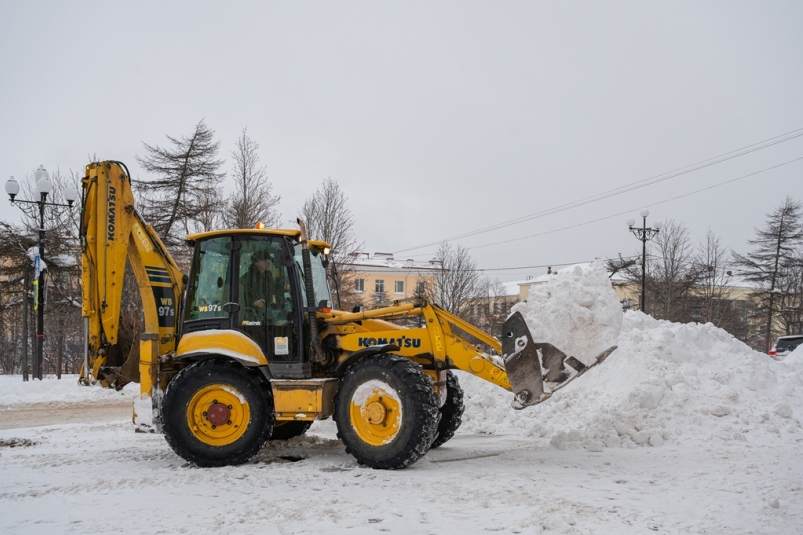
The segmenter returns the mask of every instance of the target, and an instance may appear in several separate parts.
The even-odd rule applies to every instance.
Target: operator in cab
[[[275,307],[277,301],[276,288],[276,284],[272,259],[270,253],[265,250],[255,251],[251,256],[251,264],[245,274],[243,275],[241,283],[245,293],[244,297],[246,304],[256,310],[263,311],[272,305]]]

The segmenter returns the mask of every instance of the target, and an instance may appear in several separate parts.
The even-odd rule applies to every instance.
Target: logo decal
[[[376,338],[371,337],[367,338],[360,337],[358,340],[358,347],[366,347],[378,345],[396,345],[401,348],[421,348],[421,338],[409,338],[403,335],[402,337],[389,339],[384,337]]]
[[[114,241],[115,237],[116,200],[116,188],[109,185],[108,200],[107,233],[107,241]]]

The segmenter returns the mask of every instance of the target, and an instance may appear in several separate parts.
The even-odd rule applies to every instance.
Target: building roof
[[[545,283],[554,275],[563,270],[572,268],[577,265],[586,267],[592,265],[589,263],[579,263],[581,264],[567,265],[555,270],[552,274],[544,274],[513,283],[505,283],[507,284],[530,285],[541,284]],[[740,277],[735,271],[724,286],[728,288],[752,290],[757,289],[755,284],[749,282]],[[612,284],[626,284],[633,281],[626,276],[623,272],[618,272],[610,277]]]
[[[430,271],[440,269],[441,265],[439,261],[434,259],[427,261],[418,261],[411,259],[395,259],[392,253],[387,253],[377,252],[372,255],[365,252],[352,252],[341,263],[358,268],[362,268],[363,271],[372,269],[383,270],[418,271]]]

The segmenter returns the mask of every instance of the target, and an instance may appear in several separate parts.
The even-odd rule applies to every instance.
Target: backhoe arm
[[[496,338],[452,314],[423,300],[415,300],[393,306],[353,313],[333,311],[322,318],[328,326],[322,333],[326,346],[340,352],[338,369],[345,369],[353,360],[375,352],[391,352],[411,359],[421,364],[437,385],[444,382],[446,369],[458,369],[472,374],[507,390],[516,390],[511,385],[501,354],[502,346]],[[492,348],[492,354],[488,354],[453,331],[454,326]],[[418,317],[417,322],[423,326],[406,328],[387,321],[406,318]]]
[[[145,222],[135,208],[129,173],[123,163],[111,161],[88,164],[83,181],[81,228],[83,299],[82,311],[87,335],[85,359],[80,381],[85,384],[96,381],[107,387],[121,388],[128,382],[142,382],[143,391],[150,393],[150,377],[140,378],[139,339],[122,340],[120,328],[126,260],[130,264],[138,284],[144,317],[144,331],[154,342],[148,350],[152,359],[175,349],[175,344],[180,298],[184,283],[184,276],[151,226]],[[125,351],[130,344],[131,352]]]

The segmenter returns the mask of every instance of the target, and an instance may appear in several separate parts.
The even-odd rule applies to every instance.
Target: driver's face
[[[269,262],[267,259],[263,259],[256,262],[256,265],[260,272],[264,272],[268,270],[269,266]]]

